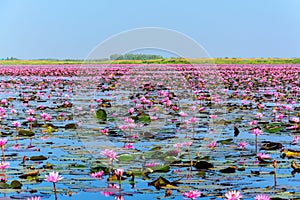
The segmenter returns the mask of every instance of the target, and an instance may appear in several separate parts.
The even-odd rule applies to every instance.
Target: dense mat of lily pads
[[[174,198],[179,199],[300,199],[300,149],[298,144],[300,108],[299,102],[300,92],[299,72],[300,66],[296,65],[152,65],[86,65],[28,65],[4,66],[0,67],[1,93],[0,117],[1,175],[0,190],[2,199],[85,199],[89,198],[132,199]]]

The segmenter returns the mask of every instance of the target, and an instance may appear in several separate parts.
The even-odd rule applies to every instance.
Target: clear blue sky
[[[109,37],[120,32],[135,28],[148,27],[161,27],[175,30],[183,33],[194,39],[205,48],[212,57],[300,57],[300,0],[190,0],[186,1],[180,0],[154,0],[150,1],[138,0],[48,0],[0,0],[0,59],[12,56],[22,59],[54,58],[59,59],[71,58],[83,59],[98,44]]]

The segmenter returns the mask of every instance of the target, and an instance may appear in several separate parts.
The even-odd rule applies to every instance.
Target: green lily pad
[[[24,179],[32,179],[33,177],[33,179],[37,177],[39,175],[39,171],[37,170],[34,171],[20,175],[19,178]]]
[[[168,156],[164,158],[164,161],[168,162],[172,162],[177,161],[177,158],[174,156]]]
[[[5,189],[10,188],[10,185],[6,183],[0,182],[0,189]]]
[[[158,166],[148,167],[154,172],[169,172],[170,168],[170,166],[168,165],[156,165]]]
[[[220,140],[216,142],[223,144],[221,145],[225,145],[232,144],[233,140],[232,138],[228,138],[230,139]]]
[[[30,160],[35,161],[47,160],[48,158],[42,155],[38,156],[32,156],[28,159]]]
[[[26,136],[31,137],[35,135],[34,133],[28,130],[22,129],[18,131],[18,135],[21,136]]]
[[[122,155],[118,156],[118,160],[120,161],[124,161],[129,162],[135,159],[135,156],[131,154],[120,154]]]
[[[94,172],[104,171],[106,174],[108,171],[108,170],[107,166],[101,165],[97,165],[99,166],[92,167],[91,170],[92,174]]]
[[[77,129],[77,124],[75,123],[70,123],[65,125],[65,129]]]
[[[150,115],[145,113],[141,113],[137,115],[133,117],[132,117],[135,121],[136,122],[138,123],[149,124],[151,121]]]
[[[103,121],[107,121],[107,114],[105,110],[103,109],[98,109],[96,112],[96,118],[99,120]]]
[[[281,126],[277,126],[269,128],[268,128],[263,131],[265,132],[272,133],[276,133],[281,131]]]
[[[22,185],[22,183],[17,180],[13,180],[11,183],[11,185],[10,185],[12,189],[21,189]]]

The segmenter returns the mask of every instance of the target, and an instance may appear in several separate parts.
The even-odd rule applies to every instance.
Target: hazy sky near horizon
[[[39,59],[43,58],[64,59],[83,59],[100,43],[108,38],[121,32],[137,28],[150,27],[160,27],[178,31],[194,39],[198,44],[202,45],[211,57],[300,57],[300,0],[253,0],[249,1],[233,0],[191,0],[187,1],[173,0],[154,0],[150,1],[134,0],[89,0],[85,1],[67,0],[0,0],[0,17],[1,21],[0,36],[0,58],[15,57],[22,59]]]

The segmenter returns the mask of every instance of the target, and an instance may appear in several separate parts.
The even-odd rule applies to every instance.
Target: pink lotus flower
[[[134,123],[134,120],[130,118],[127,117],[123,119],[123,121],[129,124],[130,123]]]
[[[257,196],[256,194],[255,200],[270,200],[270,196],[265,194],[258,194]]]
[[[47,121],[51,121],[52,120],[52,116],[46,113],[43,113],[39,115],[41,116],[43,120]]]
[[[295,123],[299,123],[300,119],[297,117],[293,117],[292,116],[291,121]]]
[[[193,117],[189,120],[191,123],[196,123],[197,122],[197,118]]]
[[[138,134],[134,134],[129,138],[134,139],[138,138]]]
[[[285,110],[290,111],[291,111],[293,107],[289,105],[288,105],[284,107]]]
[[[108,135],[108,129],[104,129],[100,130],[101,133],[105,135]]]
[[[0,169],[3,170],[7,168],[9,168],[10,164],[9,162],[0,162]]]
[[[121,177],[123,175],[124,171],[124,169],[116,169],[115,172],[116,175]]]
[[[132,143],[129,143],[125,145],[124,148],[127,149],[134,149],[134,145],[133,147]]]
[[[123,131],[126,131],[124,130],[128,129],[128,125],[123,125],[119,126],[119,129]]]
[[[30,115],[34,115],[35,113],[36,112],[32,109],[28,109],[30,110],[27,110],[27,113]]]
[[[12,146],[13,149],[18,150],[20,149],[21,145],[20,144],[16,144]]]
[[[7,143],[8,139],[6,138],[1,138],[0,141],[0,146],[3,146]]]
[[[243,150],[247,145],[247,143],[245,142],[240,142],[239,145]]]
[[[226,199],[224,200],[239,200],[243,197],[242,196],[239,191],[233,190],[235,191],[230,191],[225,194]]]
[[[27,117],[26,120],[29,122],[33,122],[35,119],[36,118],[29,116],[31,117]]]
[[[260,135],[264,132],[258,128],[257,128],[252,130],[252,134],[256,135]]]
[[[295,125],[285,128],[289,130],[296,129],[298,128],[298,125]]]
[[[35,197],[27,198],[27,200],[41,200],[41,197],[37,196],[33,196]]]
[[[7,104],[7,100],[6,99],[2,99],[1,102],[2,105],[6,105]]]
[[[218,142],[215,141],[211,142],[209,145],[208,143],[208,147],[212,148],[216,148],[217,143]]]
[[[182,122],[186,125],[190,123],[190,121],[189,120],[185,120]]]
[[[292,140],[291,144],[296,145],[298,143],[299,137],[300,136],[294,136],[293,138],[293,142]]]
[[[150,119],[153,121],[158,119],[158,117],[156,116],[150,116]]]
[[[194,199],[195,199],[201,196],[201,193],[197,190],[191,190],[188,192],[184,192],[183,195],[185,198]]]
[[[264,105],[263,104],[259,104],[258,107],[259,109],[263,109],[264,107]]]
[[[145,167],[151,167],[158,166],[158,163],[153,162],[151,163],[147,163],[146,162]]]
[[[177,143],[173,145],[175,148],[179,148],[183,147],[183,144],[181,143]]]
[[[63,178],[60,174],[59,176],[59,172],[53,172],[55,171],[51,172],[50,171],[49,175],[45,175],[45,180],[49,182],[56,183],[64,178],[64,176]]]
[[[134,113],[135,109],[136,108],[131,108],[127,111],[131,114]]]
[[[13,109],[11,109],[11,113],[14,114],[18,113],[17,112],[17,110]]]
[[[210,115],[211,120],[212,119],[216,119],[217,117],[217,115]]]
[[[248,123],[251,125],[256,125],[257,123],[257,121],[252,121]]]
[[[112,150],[106,149],[100,153],[111,160],[117,160],[117,153]]]
[[[263,116],[263,114],[261,113],[257,113],[256,116],[257,119],[261,119]]]
[[[188,115],[188,114],[182,111],[178,113],[180,114],[179,115],[182,117],[187,117]]]
[[[124,200],[124,196],[115,196],[115,200]]]
[[[260,160],[267,159],[271,158],[270,157],[270,155],[269,154],[259,153],[257,154],[259,155],[257,155]]]
[[[17,128],[18,128],[22,125],[21,124],[19,121],[16,121],[12,122],[12,125]]]
[[[277,114],[275,118],[278,119],[283,119],[284,117],[285,116],[281,113],[278,114],[278,116]]]
[[[191,146],[193,142],[185,142],[184,141],[183,146],[188,147],[190,147]]]
[[[175,111],[179,110],[179,108],[175,106],[170,107],[173,108],[171,109]]]
[[[202,107],[200,108],[199,109],[200,113],[201,112],[205,111],[205,109],[206,108]]]
[[[192,106],[189,108],[193,111],[196,111],[197,107],[196,106]]]
[[[102,178],[103,174],[104,176],[104,171],[100,171],[98,172],[92,173],[89,175],[93,178]]]

